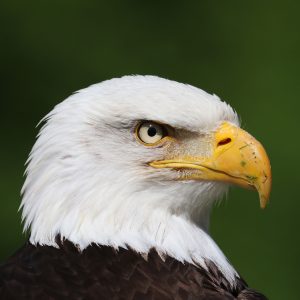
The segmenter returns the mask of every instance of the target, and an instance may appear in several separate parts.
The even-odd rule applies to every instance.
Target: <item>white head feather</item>
[[[117,247],[130,247],[141,253],[146,253],[154,246],[159,253],[167,254],[181,261],[199,264],[205,268],[205,258],[214,261],[232,284],[237,275],[221,251],[206,232],[208,227],[210,208],[214,200],[221,197],[227,190],[227,186],[221,183],[198,181],[176,181],[176,171],[152,169],[146,162],[160,159],[164,154],[162,148],[148,148],[136,141],[133,129],[138,120],[153,120],[168,124],[174,127],[203,134],[213,131],[220,122],[227,121],[238,125],[238,117],[231,107],[217,97],[191,86],[152,76],[127,76],[93,85],[74,94],[58,105],[44,118],[45,124],[42,128],[28,160],[27,177],[22,190],[23,196],[21,205],[25,222],[25,229],[31,228],[30,243],[56,246],[55,237],[58,235],[71,241],[82,250],[92,243]]]

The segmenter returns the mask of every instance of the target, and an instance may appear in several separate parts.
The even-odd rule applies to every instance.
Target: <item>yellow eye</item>
[[[154,144],[156,143],[166,136],[166,131],[163,125],[158,124],[154,122],[147,121],[140,124],[140,125],[137,130],[137,134],[139,138],[143,143],[148,144]]]

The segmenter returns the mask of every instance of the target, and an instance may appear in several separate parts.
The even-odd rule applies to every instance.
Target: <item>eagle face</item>
[[[128,247],[145,254],[152,248],[156,248],[158,252],[169,255],[181,261],[196,262],[203,265],[206,258],[213,259],[230,281],[237,274],[207,233],[210,209],[214,201],[226,193],[229,184],[258,189],[262,207],[266,205],[271,185],[271,176],[269,160],[261,144],[239,127],[238,116],[232,108],[217,97],[191,86],[152,76],[127,76],[110,80],[89,87],[74,94],[58,105],[44,118],[45,123],[41,130],[28,160],[27,177],[23,187],[22,211],[26,229],[31,228],[31,243],[56,246],[55,238],[59,235],[69,240],[82,249],[93,243],[116,247]]]

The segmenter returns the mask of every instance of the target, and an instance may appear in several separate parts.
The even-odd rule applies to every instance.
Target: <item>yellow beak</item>
[[[208,157],[191,157],[185,156],[180,158],[157,161],[150,162],[151,167],[160,168],[193,169],[198,172],[192,172],[188,175],[184,175],[183,179],[203,180],[214,181],[221,181],[233,184],[247,188],[256,188],[259,194],[261,207],[265,208],[269,198],[271,189],[271,166],[267,155],[262,145],[253,137],[249,133],[230,123],[224,122],[216,131],[213,138],[213,149],[212,154]]]

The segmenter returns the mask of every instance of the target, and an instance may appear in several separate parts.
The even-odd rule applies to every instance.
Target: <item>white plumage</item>
[[[234,277],[238,276],[221,251],[207,233],[211,207],[214,201],[221,198],[227,190],[227,185],[221,182],[199,181],[177,181],[178,173],[170,169],[156,169],[149,167],[148,162],[160,159],[166,155],[167,150],[162,147],[145,147],[136,141],[133,130],[137,120],[152,120],[170,125],[184,132],[189,132],[194,138],[186,138],[188,152],[193,153],[196,139],[198,144],[203,144],[202,155],[208,155],[210,150],[206,145],[206,139],[223,121],[239,125],[237,115],[230,106],[217,97],[191,86],[152,76],[127,76],[93,85],[74,94],[58,105],[44,119],[45,123],[31,152],[26,173],[27,177],[23,189],[22,211],[26,229],[31,227],[30,243],[55,246],[55,238],[58,234],[76,244],[82,250],[92,243],[117,247],[130,247],[145,254],[154,246],[162,255],[167,254],[181,261],[196,262],[205,268],[204,258],[214,261],[229,281],[234,285]]]

